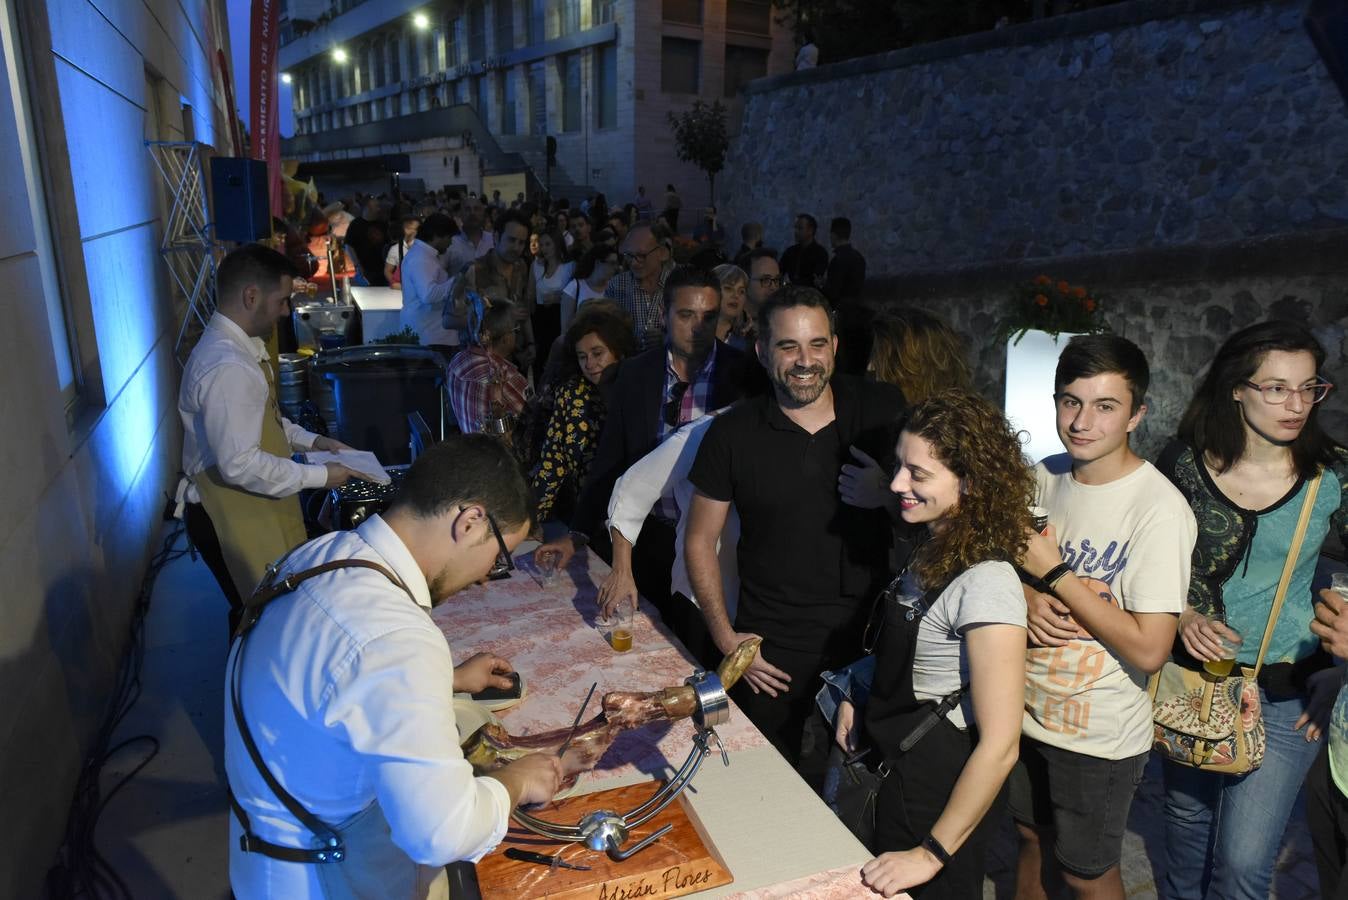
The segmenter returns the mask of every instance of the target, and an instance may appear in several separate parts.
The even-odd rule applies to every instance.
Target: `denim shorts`
[[[1029,738],[1021,738],[1020,758],[1009,778],[1009,807],[1016,822],[1041,830],[1054,831],[1054,855],[1065,870],[1087,879],[1101,876],[1120,863],[1124,833],[1133,797],[1142,778],[1150,753],[1117,760],[1101,759],[1054,747]]]

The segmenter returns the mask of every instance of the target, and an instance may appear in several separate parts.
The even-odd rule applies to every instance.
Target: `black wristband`
[[[1067,563],[1063,562],[1054,567],[1046,573],[1042,580],[1046,584],[1052,589],[1064,576],[1073,571],[1071,566]]]
[[[940,862],[942,866],[948,865],[951,859],[951,855],[937,839],[932,834],[928,834],[921,843],[922,847],[933,855]]]

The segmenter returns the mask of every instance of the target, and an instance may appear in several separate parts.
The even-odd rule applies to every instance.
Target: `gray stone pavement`
[[[1162,815],[1163,793],[1159,760],[1152,759],[1133,805],[1124,846],[1122,866],[1126,896],[1132,900],[1152,900],[1157,897],[1157,883],[1164,874],[1164,827]],[[1319,892],[1309,833],[1305,819],[1303,798],[1299,797],[1286,831],[1276,867],[1271,897],[1277,900],[1318,900]],[[1008,815],[998,840],[989,853],[989,875],[984,887],[984,900],[1010,900],[1014,895],[1016,840],[1014,829]]]

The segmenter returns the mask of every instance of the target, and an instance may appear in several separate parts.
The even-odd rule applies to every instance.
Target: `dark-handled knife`
[[[510,847],[503,853],[506,858],[518,861],[535,863],[552,867],[558,867],[582,871],[590,871],[592,867],[566,862],[558,856],[553,856],[521,849],[514,847]]]

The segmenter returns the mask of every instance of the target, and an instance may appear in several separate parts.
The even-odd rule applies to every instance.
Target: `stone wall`
[[[992,339],[1005,315],[1008,286],[1041,274],[1086,286],[1101,303],[1110,330],[1137,343],[1150,360],[1152,381],[1148,397],[1149,411],[1135,435],[1134,446],[1151,459],[1174,433],[1184,409],[1218,347],[1230,334],[1253,323],[1273,318],[1293,320],[1309,328],[1327,351],[1322,374],[1338,386],[1322,404],[1321,423],[1331,435],[1348,445],[1348,262],[1341,250],[1348,245],[1348,228],[1317,234],[1239,243],[1220,248],[1191,248],[1054,260],[1041,264],[993,266],[870,280],[868,286],[868,305],[881,309],[913,305],[943,317],[966,339],[978,389],[999,402],[1005,393],[1005,346]]]
[[[820,220],[822,241],[831,215],[851,217],[854,243],[868,259],[867,301],[871,306],[914,305],[944,316],[967,340],[980,389],[999,401],[1004,395],[1005,348],[993,340],[1013,285],[1042,273],[1086,286],[1103,300],[1111,329],[1137,342],[1152,361],[1153,385],[1135,446],[1153,457],[1168,438],[1220,342],[1240,327],[1275,316],[1311,326],[1329,353],[1323,374],[1342,386],[1325,401],[1321,419],[1331,434],[1348,444],[1348,154],[1348,109],[1300,24],[1304,3],[1221,0],[1139,1],[757,81],[750,86],[742,129],[728,159],[722,208],[728,228],[753,219],[765,223],[770,247],[790,244],[793,214],[809,210]]]
[[[793,213],[809,210],[821,221],[821,242],[830,216],[848,215],[874,275],[972,264],[1247,239],[1348,223],[1348,122],[1343,101],[1301,24],[1305,3],[1219,0],[1138,1],[756,81],[749,88],[741,131],[728,157],[721,207],[726,222],[764,221],[770,246],[789,243]]]

